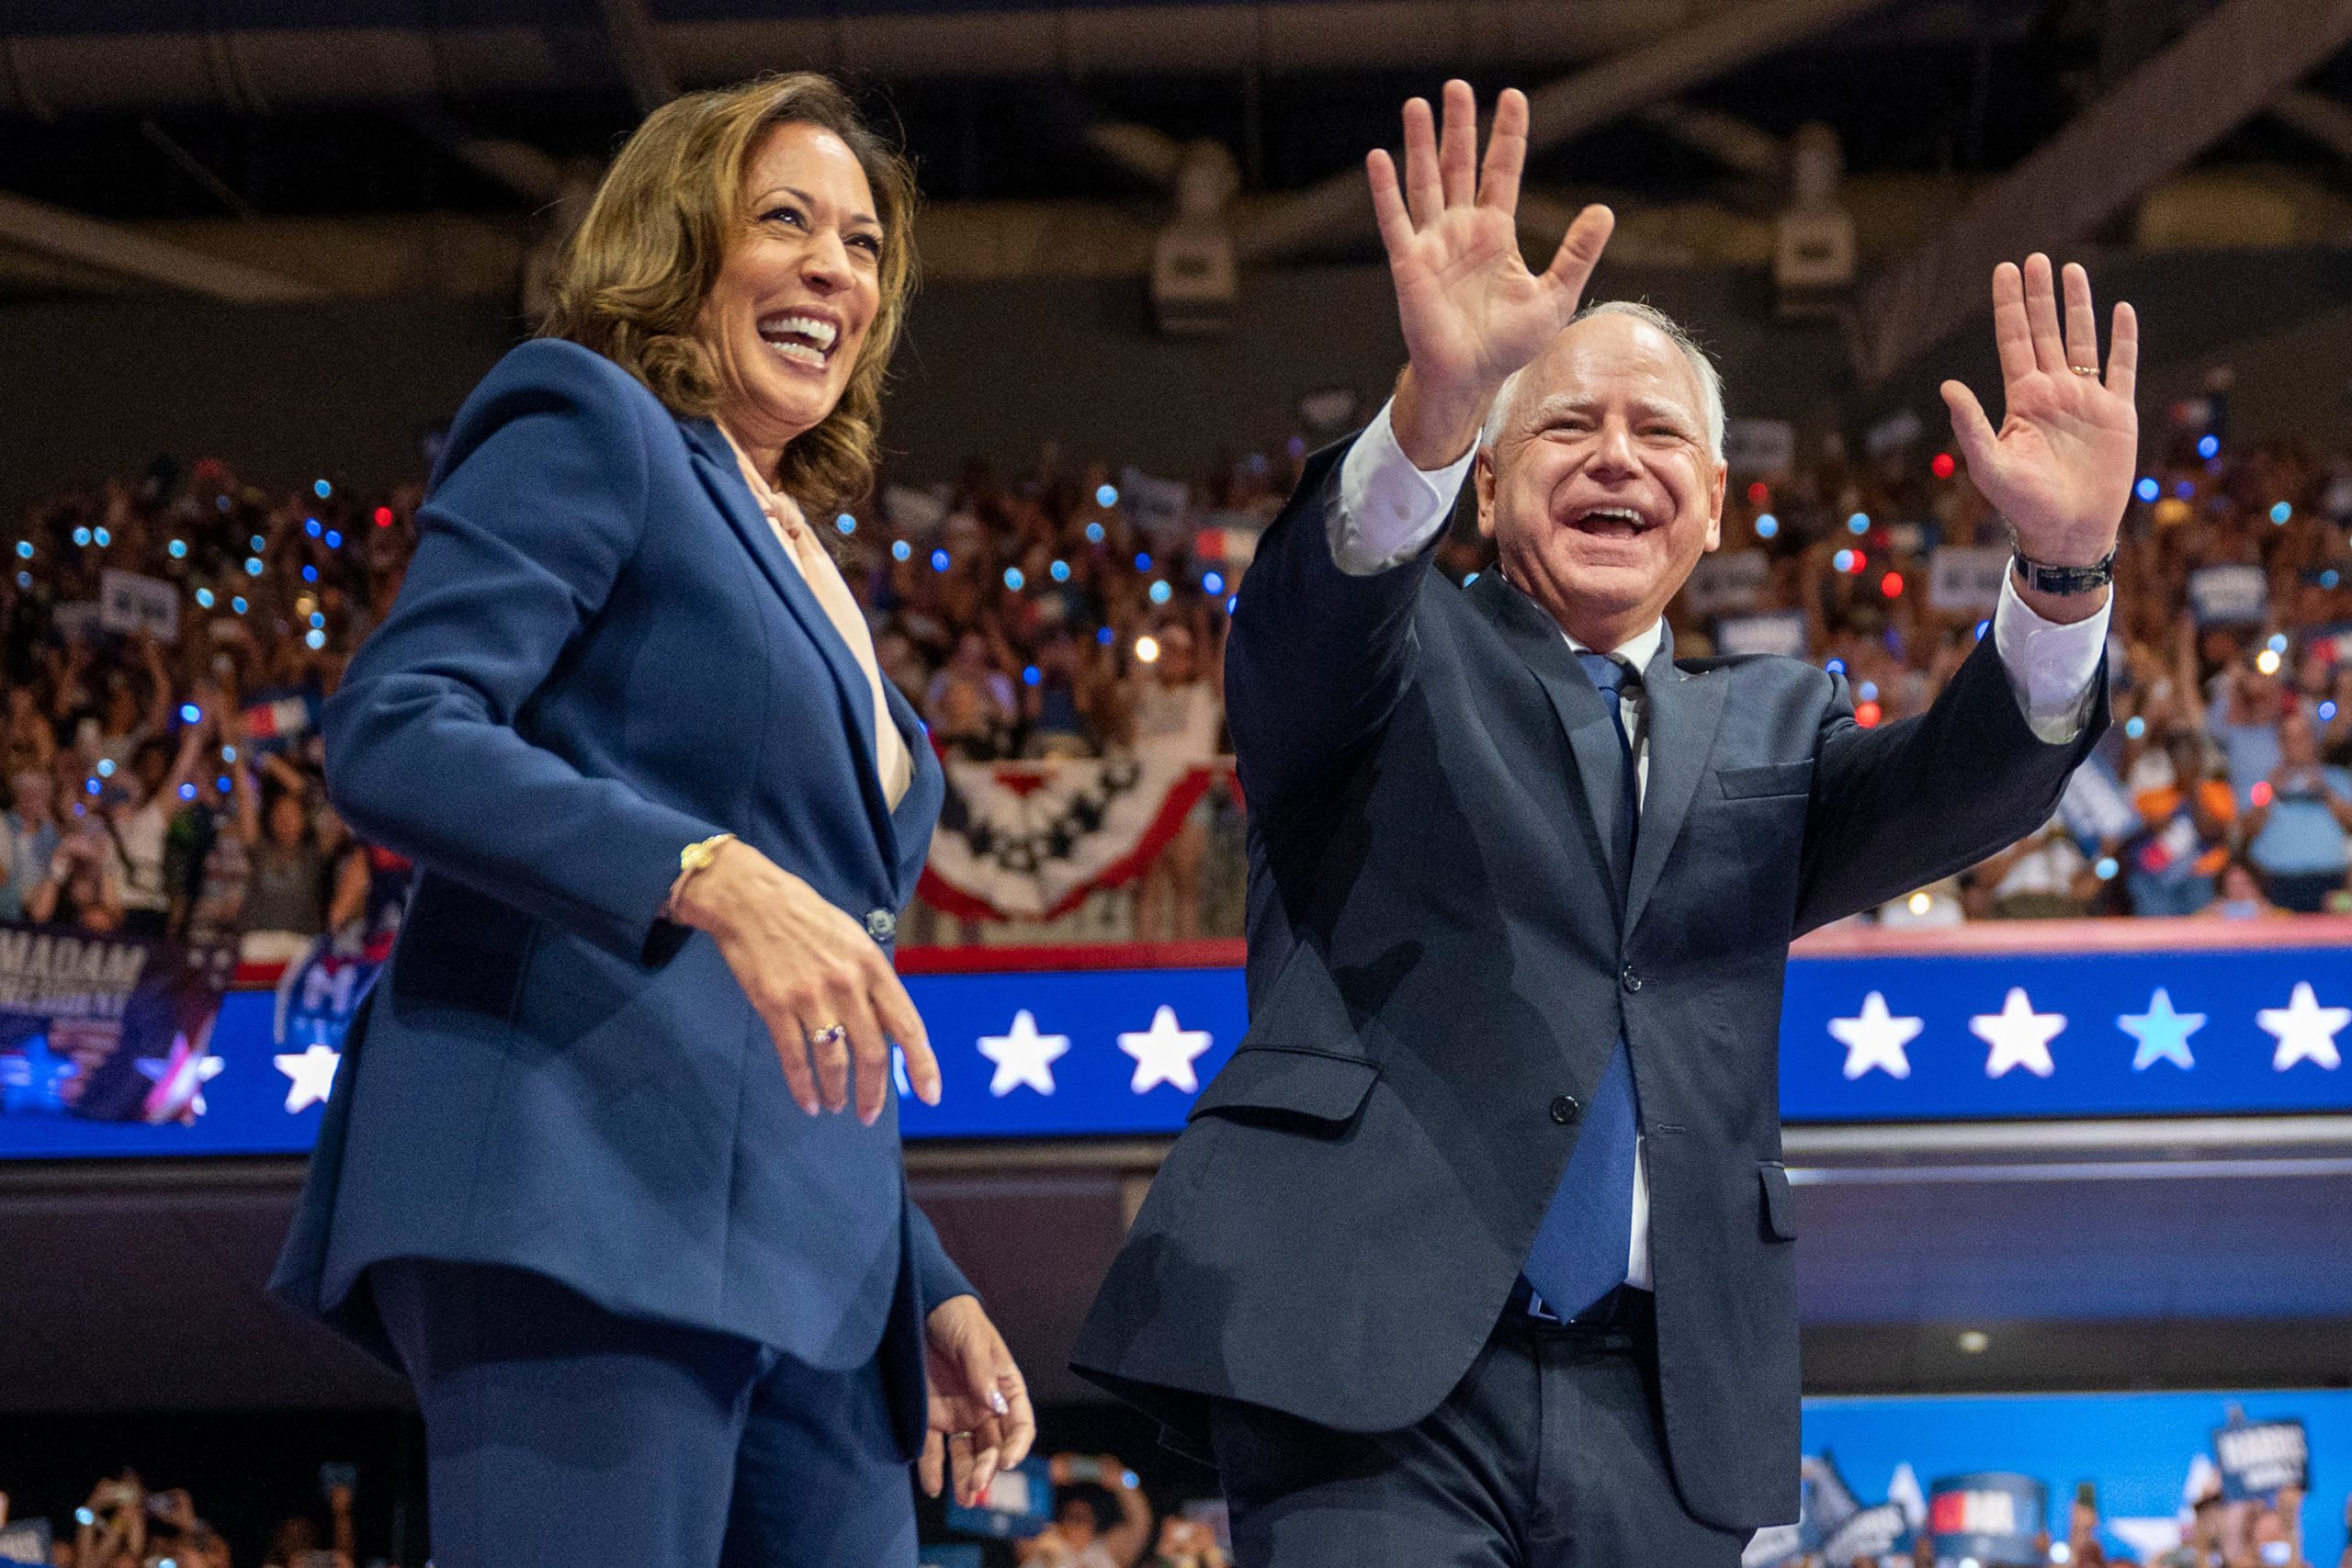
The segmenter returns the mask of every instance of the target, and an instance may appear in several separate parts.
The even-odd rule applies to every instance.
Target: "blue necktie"
[[[1570,1318],[1594,1303],[1626,1278],[1638,1131],[1637,1103],[1626,1043],[1620,1037],[1586,1111],[1575,1148],[1523,1266],[1523,1275],[1552,1313]],[[1622,689],[1631,673],[1625,665],[1605,655],[1579,652],[1577,656],[1606,705],[1620,743],[1621,785],[1609,846],[1622,908],[1629,879],[1638,819],[1639,793],[1635,761],[1622,715]]]

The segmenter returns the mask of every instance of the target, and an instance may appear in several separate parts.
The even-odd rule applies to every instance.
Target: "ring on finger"
[[[808,1043],[813,1046],[821,1048],[840,1044],[846,1037],[846,1026],[837,1022],[809,1032],[808,1036]]]
[[[2096,365],[2087,367],[2069,364],[2068,367],[2075,375],[2085,377],[2098,377],[2100,373],[2099,369]]]

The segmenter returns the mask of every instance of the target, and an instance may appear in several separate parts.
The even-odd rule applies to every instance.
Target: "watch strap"
[[[2095,563],[2084,566],[2061,566],[2036,561],[2028,557],[2021,548],[2013,548],[2013,565],[2023,584],[2037,592],[2061,596],[2090,592],[2112,582],[2116,551],[2111,547],[2106,557]]]

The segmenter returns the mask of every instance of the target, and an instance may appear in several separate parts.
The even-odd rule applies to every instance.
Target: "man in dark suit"
[[[1369,165],[1410,361],[1389,406],[1358,439],[1312,462],[1240,589],[1227,666],[1229,717],[1250,811],[1250,1032],[1171,1152],[1079,1340],[1078,1370],[1150,1411],[1220,1469],[1243,1568],[1683,1568],[1734,1563],[1755,1528],[1796,1517],[1799,1393],[1791,1198],[1776,1119],[1777,1034],[1786,950],[1794,934],[1953,873],[2040,825],[2103,724],[2107,564],[2132,479],[2135,323],[2121,307],[2102,381],[2086,276],[2066,269],[2064,324],[2046,257],[1995,275],[2007,417],[1997,434],[1964,387],[1944,389],[1973,479],[2016,528],[2019,558],[1995,624],[1925,716],[1860,728],[1843,679],[1791,659],[1677,659],[1661,612],[1718,535],[1725,479],[1714,371],[1674,323],[1643,307],[1576,308],[1611,219],[1588,209],[1541,276],[1522,265],[1513,232],[1526,100],[1504,95],[1480,177],[1469,88],[1448,84],[1442,143],[1426,102],[1407,106],[1404,190],[1384,152]],[[1498,540],[1500,567],[1463,590],[1428,569],[1433,544],[1473,457],[1481,525]]]

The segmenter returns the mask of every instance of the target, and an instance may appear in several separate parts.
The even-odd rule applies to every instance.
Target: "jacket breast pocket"
[[[1721,795],[1729,800],[1808,795],[1814,770],[1814,760],[1807,758],[1787,762],[1719,770],[1716,775]]]
[[[1255,1045],[1239,1050],[1197,1098],[1187,1120],[1213,1114],[1241,1122],[1253,1122],[1325,1136],[1337,1136],[1355,1120],[1379,1074],[1369,1061],[1318,1051]]]
[[[1761,1219],[1764,1230],[1770,1238],[1784,1243],[1797,1238],[1792,1193],[1785,1165],[1776,1162],[1759,1162],[1758,1168],[1761,1190]]]

